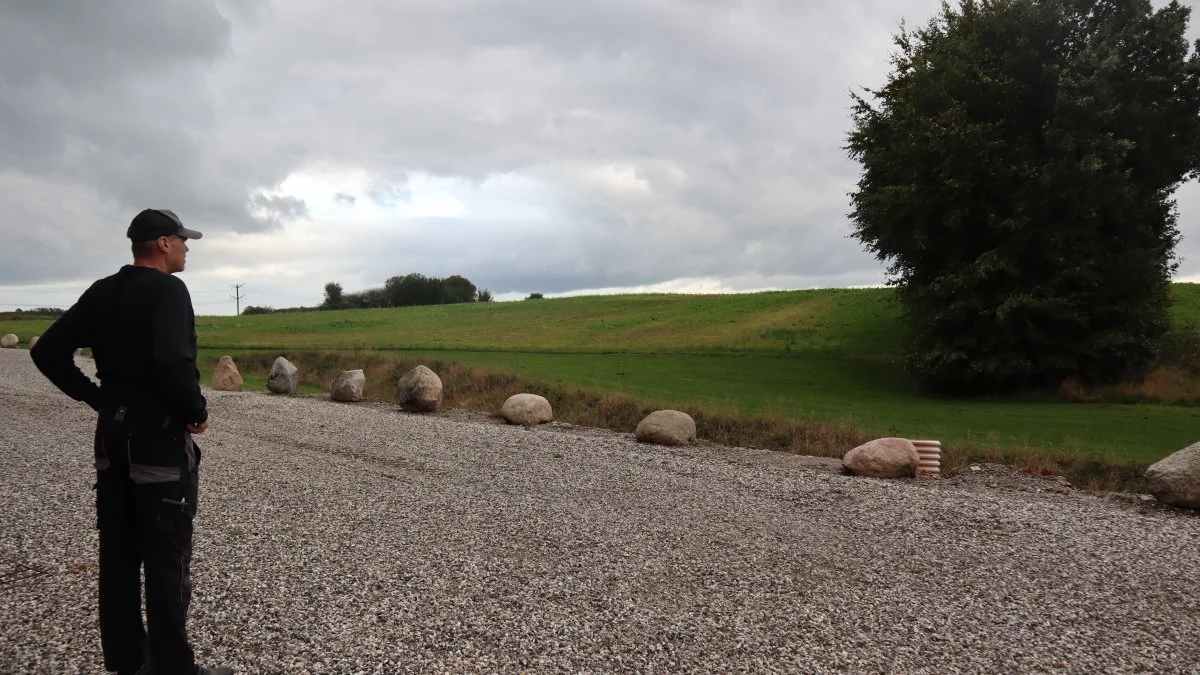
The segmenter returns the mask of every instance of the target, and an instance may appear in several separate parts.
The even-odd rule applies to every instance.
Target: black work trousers
[[[198,452],[185,428],[170,423],[169,418],[139,419],[125,408],[102,411],[96,436],[97,500],[97,523],[99,531],[99,606],[101,641],[106,670],[132,673],[147,660],[154,675],[191,675],[197,671],[194,655],[187,636],[186,622],[191,596],[190,569],[193,527],[198,495]],[[144,570],[146,624],[142,621],[142,571]]]

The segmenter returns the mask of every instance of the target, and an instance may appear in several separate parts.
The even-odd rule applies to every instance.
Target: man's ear
[[[157,247],[161,252],[165,254],[169,252],[170,246],[170,237],[164,236],[157,239]]]

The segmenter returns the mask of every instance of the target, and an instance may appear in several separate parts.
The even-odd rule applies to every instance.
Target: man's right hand
[[[211,421],[211,416],[207,414],[205,419],[202,423],[196,424],[189,424],[187,427],[188,431],[193,434],[202,434],[208,428]]]

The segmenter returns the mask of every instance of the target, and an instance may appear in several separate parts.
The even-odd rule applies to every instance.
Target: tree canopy
[[[1140,377],[1154,361],[1157,340],[1168,327],[1169,283],[1178,263],[1173,252],[1180,238],[1173,192],[1200,171],[1200,58],[1184,38],[1190,10],[1174,2],[1156,11],[1147,0],[964,0],[956,10],[945,3],[940,14],[916,31],[900,28],[887,84],[855,98],[848,152],[864,167],[852,200],[853,235],[889,267],[889,282],[896,285],[912,334],[904,362],[927,389],[952,392],[986,392],[1055,385],[1070,376],[1089,382],[1116,382]]]
[[[330,282],[325,285],[325,299],[321,309],[393,307],[479,302],[492,302],[492,294],[486,289],[479,289],[469,279],[457,274],[446,278],[431,277],[416,273],[401,276],[394,276],[386,280],[383,287],[352,293],[344,293],[340,283]]]

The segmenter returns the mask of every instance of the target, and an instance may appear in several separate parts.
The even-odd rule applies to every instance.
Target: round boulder
[[[212,389],[222,391],[242,391],[244,383],[239,371],[231,356],[225,355],[220,357],[214,371],[212,379]]]
[[[554,420],[551,406],[547,399],[539,395],[524,393],[520,393],[511,396],[506,400],[499,411],[499,415],[510,424],[519,424],[529,427]]]
[[[296,394],[299,384],[299,375],[298,368],[281,355],[274,362],[268,374],[267,387],[270,392],[278,394]]]
[[[843,466],[852,475],[882,478],[891,478],[912,477],[916,475],[919,459],[916,448],[908,439],[888,437],[872,440],[849,451],[843,458]]]
[[[38,342],[40,336],[35,335],[31,337],[29,341],[28,348],[32,350]]]
[[[415,412],[436,412],[441,404],[443,396],[443,385],[437,374],[424,365],[419,365],[408,371],[397,383],[397,398],[399,406],[403,409]]]
[[[1174,506],[1193,509],[1200,509],[1200,443],[1195,443],[1151,465],[1144,474],[1150,491],[1158,501]]]
[[[355,369],[342,372],[333,382],[330,389],[331,400],[345,402],[356,402],[362,399],[365,382],[365,375],[363,369]]]
[[[16,348],[19,342],[18,336],[10,333],[0,337],[0,348]]]
[[[635,430],[635,437],[637,441],[673,446],[686,445],[696,440],[696,426],[692,417],[684,412],[673,410],[658,410],[645,417],[637,426]]]

